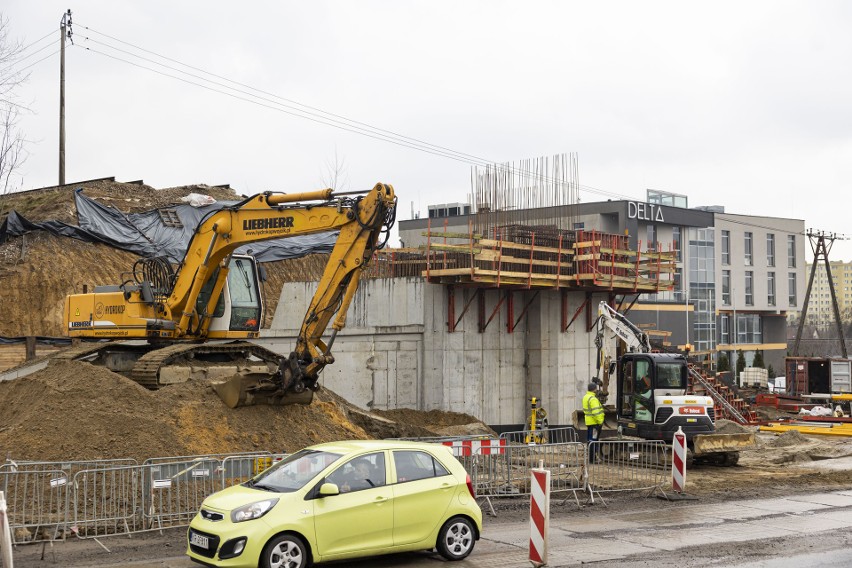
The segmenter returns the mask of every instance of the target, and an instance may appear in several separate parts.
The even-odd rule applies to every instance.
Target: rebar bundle
[[[540,231],[546,227],[554,234],[573,229],[577,220],[577,205],[579,201],[579,184],[578,161],[576,153],[524,160],[517,163],[493,164],[483,168],[477,167],[472,168],[472,193],[474,197],[474,229],[478,234],[510,238],[510,233],[523,227],[541,227]]]

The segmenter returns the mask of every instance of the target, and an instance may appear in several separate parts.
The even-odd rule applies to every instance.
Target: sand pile
[[[329,391],[320,391],[311,404],[280,407],[260,406],[228,409],[206,383],[194,382],[168,386],[158,391],[148,391],[133,381],[104,368],[81,362],[54,363],[38,373],[0,385],[0,456],[21,460],[72,460],[131,457],[140,461],[152,457],[269,450],[275,452],[294,451],[307,445],[333,440],[396,437],[435,436],[436,432],[427,428],[430,420],[475,422],[474,418],[464,415],[447,418],[448,413],[426,414],[407,410],[405,423],[356,409]]]
[[[775,439],[768,443],[767,445],[771,447],[779,448],[797,446],[810,443],[808,439],[798,431],[794,430],[790,430],[783,433]]]

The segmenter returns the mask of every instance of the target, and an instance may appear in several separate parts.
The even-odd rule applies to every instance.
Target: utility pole
[[[835,320],[843,359],[848,357],[839,308],[834,287],[830,264],[828,256],[834,241],[841,238],[834,234],[827,234],[823,231],[815,232],[810,229],[807,233],[814,255],[814,261],[812,265],[803,306],[792,354],[794,357],[798,356],[798,350],[808,309],[809,300],[816,270],[820,260],[824,261]]]
[[[72,32],[71,27],[72,23],[71,10],[69,9],[62,16],[60,28],[61,33],[60,82],[60,113],[59,136],[59,180],[58,185],[65,185],[65,43],[66,37],[71,40],[73,45]]]

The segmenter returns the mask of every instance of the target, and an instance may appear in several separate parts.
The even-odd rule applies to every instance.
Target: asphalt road
[[[656,567],[757,566],[772,568],[852,565],[852,487],[847,490],[787,496],[783,498],[742,500],[717,503],[704,503],[693,501],[670,502],[654,499],[612,500],[610,508],[599,504],[578,509],[573,501],[552,506],[548,566],[563,567],[593,564],[597,566]],[[108,538],[100,541],[109,552],[93,541],[72,541],[50,545],[19,546],[15,552],[15,567],[22,568],[54,566],[73,567],[86,566],[152,568],[184,568],[197,565],[182,555],[184,547],[184,529],[170,529],[160,533]],[[511,505],[498,505],[496,517],[486,517],[483,536],[470,558],[453,565],[461,568],[528,567],[529,524],[522,499]],[[355,568],[416,567],[433,566],[442,560],[437,554],[424,552],[389,556],[333,564]]]

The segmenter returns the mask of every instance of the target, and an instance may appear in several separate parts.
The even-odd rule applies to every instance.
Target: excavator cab
[[[233,255],[230,261],[227,279],[212,316],[208,335],[211,339],[226,338],[228,331],[245,332],[259,332],[263,313],[263,303],[259,283],[260,279],[257,264],[253,256],[242,255]],[[196,302],[196,309],[200,314],[205,310],[218,275],[218,269],[202,288]],[[246,337],[242,332],[239,337]]]
[[[680,426],[689,438],[697,434],[708,434],[714,431],[712,402],[705,396],[687,395],[688,371],[686,358],[679,354],[649,353],[630,353],[622,356],[618,363],[616,378],[616,404],[618,427],[623,434],[648,439],[670,440]]]

